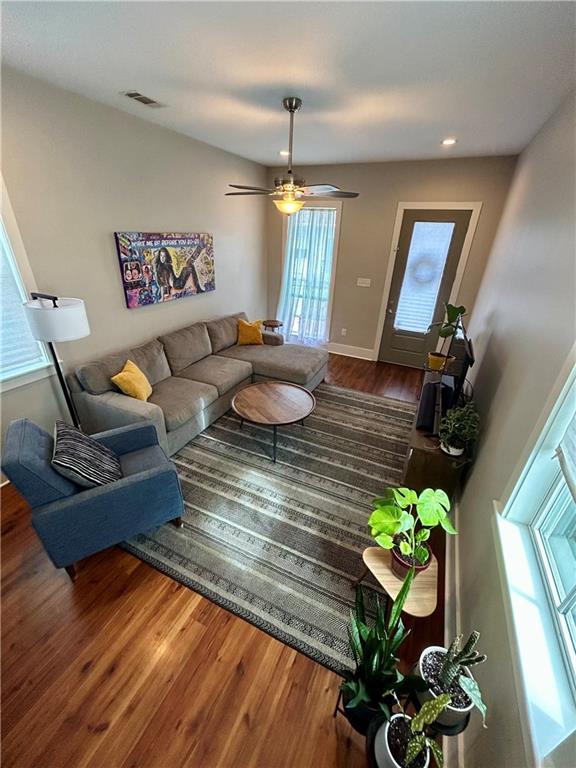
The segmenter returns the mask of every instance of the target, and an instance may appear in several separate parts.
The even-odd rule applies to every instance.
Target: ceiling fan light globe
[[[299,211],[304,205],[304,201],[293,199],[286,200],[283,199],[279,200],[272,200],[277,209],[282,213],[286,215],[290,215]]]

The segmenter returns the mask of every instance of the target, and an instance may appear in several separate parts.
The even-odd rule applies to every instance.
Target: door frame
[[[405,210],[472,210],[471,216],[451,290],[448,302],[453,304],[457,299],[483,204],[480,200],[475,202],[399,202],[396,214],[387,269],[386,273],[374,347],[372,351],[372,359],[377,361],[382,339],[393,274],[395,268],[400,234]],[[438,352],[443,341],[439,337],[437,348]]]
[[[330,343],[333,301],[335,289],[336,274],[342,213],[343,204],[341,200],[319,200],[317,201],[306,201],[304,208],[332,208],[336,210],[336,217],[334,239],[334,249],[330,285],[330,291],[327,310],[327,322],[326,326],[327,340],[324,345],[325,346]],[[282,224],[282,257],[281,280],[283,279],[287,240],[288,224],[289,216],[284,216]],[[279,304],[280,293],[277,302]]]

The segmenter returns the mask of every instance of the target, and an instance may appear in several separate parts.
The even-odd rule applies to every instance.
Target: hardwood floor
[[[2,763],[4,768],[176,768],[364,768],[364,741],[341,716],[331,718],[340,680],[336,675],[115,547],[83,561],[76,584],[51,565],[30,525],[28,507],[10,485],[2,488]],[[352,359],[331,357],[330,382],[409,400],[415,398],[417,372]],[[405,648],[404,665],[408,667],[425,645],[442,640],[443,608],[441,603],[431,618],[420,620]],[[441,548],[434,551],[443,564]]]
[[[387,363],[377,362],[331,354],[326,382],[332,384],[410,402],[417,402],[422,384],[423,374],[421,370]]]

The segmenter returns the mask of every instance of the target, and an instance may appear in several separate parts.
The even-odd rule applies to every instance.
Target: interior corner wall
[[[251,317],[263,317],[266,312],[267,269],[265,201],[257,198],[228,198],[223,195],[231,182],[263,186],[267,175],[264,167],[126,113],[76,95],[7,67],[2,72],[2,170],[8,193],[38,289],[54,294],[80,297],[85,300],[91,328],[90,337],[58,346],[66,367],[146,340],[193,322],[243,310]],[[215,292],[131,310],[126,309],[113,232],[125,230],[157,232],[206,231],[214,234],[216,288]],[[2,393],[3,428],[13,419],[27,414],[49,427],[59,410],[52,382],[42,381]]]
[[[530,768],[522,737],[519,706],[510,657],[511,653],[492,530],[493,500],[502,501],[515,479],[530,439],[574,342],[576,315],[575,267],[576,263],[575,210],[576,165],[574,137],[576,133],[574,94],[548,122],[521,155],[506,206],[468,329],[475,344],[476,360],[471,376],[482,419],[482,432],[478,454],[460,504],[459,532],[460,598],[461,632],[481,631],[480,650],[488,655],[487,663],[479,666],[475,672],[489,711],[488,731],[481,727],[481,718],[475,715],[464,735],[465,768],[503,767]]]
[[[513,156],[494,156],[490,157],[311,166],[296,169],[310,183],[333,183],[344,189],[360,192],[359,198],[343,201],[331,324],[330,341],[368,350],[375,346],[377,330],[398,202],[482,202],[483,206],[457,300],[470,310],[473,306],[505,202],[517,158]],[[269,204],[268,217],[269,287],[268,292],[268,312],[273,316],[276,311],[282,276],[282,216]],[[367,288],[355,285],[358,277],[370,278],[371,286]],[[282,169],[270,169],[268,179],[271,183]],[[341,335],[341,328],[347,328],[346,338]]]

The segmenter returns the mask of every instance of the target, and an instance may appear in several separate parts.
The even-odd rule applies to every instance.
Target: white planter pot
[[[471,703],[467,708],[461,709],[448,705],[438,718],[436,722],[447,727],[453,727],[461,724],[474,707]],[[448,649],[440,646],[428,646],[421,654],[418,662],[414,668],[414,673],[417,674],[425,680],[422,669],[423,659],[428,653],[436,651],[446,654]],[[417,692],[418,701],[422,704],[428,700],[437,697],[432,691],[428,690],[423,692]],[[466,667],[463,672],[473,679],[473,677]]]
[[[441,442],[440,446],[443,452],[451,456],[457,457],[463,455],[464,451],[464,447],[460,448],[455,448],[445,444],[445,443]]]
[[[411,721],[411,717],[400,714],[394,714],[392,718],[381,726],[375,735],[374,746],[374,751],[376,762],[378,768],[403,768],[393,757],[388,746],[387,736],[390,723],[396,719],[406,717],[404,718]],[[426,745],[426,759],[424,768],[429,768],[430,758],[430,750]]]

